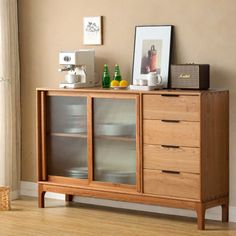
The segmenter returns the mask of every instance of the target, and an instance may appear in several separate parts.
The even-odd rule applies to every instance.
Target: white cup
[[[134,79],[133,84],[134,85],[136,86],[139,85],[139,80],[138,79]]]
[[[150,72],[147,76],[147,82],[148,86],[156,86],[162,84],[162,79],[161,75],[160,75],[155,72]]]
[[[65,76],[65,80],[69,83],[75,83],[79,82],[79,76],[74,74],[66,74]]]
[[[140,86],[147,86],[148,84],[148,83],[147,79],[135,79],[133,83],[133,85]]]
[[[138,85],[139,84],[141,86],[147,86],[148,85],[148,81],[145,79],[139,79]]]

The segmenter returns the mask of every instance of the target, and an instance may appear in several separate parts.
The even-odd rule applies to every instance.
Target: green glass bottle
[[[106,65],[105,63],[104,67],[102,79],[102,87],[105,88],[110,88],[110,75],[108,67],[107,63]]]
[[[115,65],[115,70],[113,80],[116,80],[120,82],[122,79],[120,72],[120,69],[118,64]]]

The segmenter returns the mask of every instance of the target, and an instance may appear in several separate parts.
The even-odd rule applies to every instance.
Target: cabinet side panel
[[[222,196],[228,196],[229,192],[229,95],[228,91],[223,91],[225,92],[203,93],[201,97],[201,165],[202,201],[206,201],[216,199]]]
[[[37,155],[38,173],[38,181],[41,181],[42,179],[42,171],[41,173],[42,167],[42,161],[41,142],[41,92],[39,91],[37,91],[36,104],[36,114],[37,112],[36,119],[36,136],[37,144],[36,151]]]
[[[47,179],[46,174],[47,176],[46,169],[46,94],[43,90],[41,93],[41,117],[40,121],[41,127],[41,152],[42,174],[41,178],[42,180],[46,180]]]

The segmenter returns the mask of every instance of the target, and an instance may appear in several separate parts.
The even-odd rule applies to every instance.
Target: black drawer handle
[[[177,171],[163,170],[162,169],[162,173],[173,174],[181,174],[179,173],[181,172]]]
[[[166,148],[176,148],[174,149],[180,148],[180,146],[170,145],[161,145],[161,147]]]
[[[173,94],[161,94],[161,96],[170,97],[179,97],[181,95]]]
[[[163,122],[173,123],[177,123],[181,121],[177,120],[160,120]]]

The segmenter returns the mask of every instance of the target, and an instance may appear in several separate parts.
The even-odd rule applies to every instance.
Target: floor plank
[[[37,198],[22,197],[21,199],[12,202],[12,210],[8,211],[0,212],[0,236],[38,236],[65,236],[69,235],[96,236],[155,236],[159,235],[164,236],[176,235],[174,236],[204,235],[208,236],[217,235],[221,236],[223,235],[236,236],[236,224],[232,223],[225,223],[214,221],[207,221],[206,231],[197,231],[196,219],[158,214],[148,213],[97,206],[75,203],[70,203],[66,205],[65,201],[46,199],[46,209],[41,209],[37,208]]]

